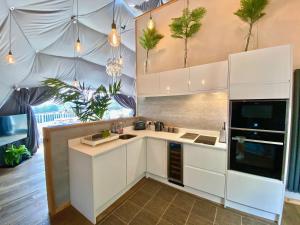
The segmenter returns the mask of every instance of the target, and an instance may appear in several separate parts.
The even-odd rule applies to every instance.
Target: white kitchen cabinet
[[[147,138],[147,172],[164,178],[167,178],[167,144],[165,140],[154,139],[152,138]]]
[[[204,91],[221,90],[227,89],[228,83],[228,61],[222,61],[220,62],[219,62],[208,64],[191,67],[190,66],[189,85],[189,91],[194,92]]]
[[[146,144],[144,139],[140,139],[138,140],[127,144],[127,185],[131,184],[144,174],[146,171]]]
[[[70,149],[69,152],[69,162],[70,184],[70,197],[71,205],[89,219],[92,223],[96,224],[96,216],[100,213],[113,201],[116,196],[126,188],[126,146],[122,146],[106,153],[93,157],[87,155],[78,151]]]
[[[160,75],[159,73],[155,73],[153,74],[149,74],[139,75],[137,79],[137,83],[138,85],[137,89],[139,97],[140,96],[153,96],[158,95],[158,94],[160,91]]]
[[[186,165],[219,173],[225,174],[226,165],[227,153],[225,150],[219,150],[207,147],[194,145],[184,144],[184,165]]]
[[[264,99],[271,98],[275,99],[282,98],[289,98],[290,90],[290,82],[293,68],[292,63],[293,63],[292,56],[292,50],[291,46],[288,45],[284,46],[279,46],[234,54],[229,56],[230,80],[230,99]]]
[[[160,94],[165,94],[169,95],[174,94],[187,94],[189,90],[189,82],[188,84],[189,78],[189,68],[184,68],[182,69],[178,69],[170,71],[161,72],[160,75]]]
[[[93,172],[94,188],[93,186],[94,194],[94,204],[96,211],[107,202],[112,199],[115,195],[122,191],[126,186],[126,146],[122,146],[114,150],[102,155],[100,155],[94,159],[93,166]]]
[[[202,169],[189,166],[184,166],[184,185],[204,192],[223,198],[224,198],[225,194],[225,175],[205,170]]]
[[[250,207],[268,212],[277,214],[281,214],[281,210],[283,199],[283,190],[284,186],[282,181],[277,180],[243,173],[234,171],[228,171],[227,180],[227,200],[243,205]]]

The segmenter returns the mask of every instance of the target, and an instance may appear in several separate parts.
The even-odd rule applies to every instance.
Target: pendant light
[[[152,17],[151,10],[150,12],[150,16],[149,20],[147,24],[147,27],[149,30],[153,30],[155,26],[155,23]]]
[[[112,29],[109,35],[108,36],[108,40],[109,44],[113,47],[117,47],[119,46],[121,41],[120,36],[116,28],[115,19],[115,0],[114,0],[113,5],[113,16]]]
[[[6,57],[6,60],[8,64],[13,64],[15,63],[15,59],[12,52],[11,47],[12,43],[11,36],[11,14],[14,9],[13,6],[11,9],[10,7],[9,16],[9,51]]]
[[[78,0],[77,1],[77,15],[76,17],[77,21],[76,26],[77,24],[77,40],[75,44],[75,48],[77,53],[80,53],[81,51],[81,44],[79,36],[79,20],[78,22],[79,14],[79,4]]]

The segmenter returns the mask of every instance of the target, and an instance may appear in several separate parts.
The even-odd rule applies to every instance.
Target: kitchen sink
[[[137,136],[138,135],[127,134],[123,134],[125,135],[121,135],[120,134],[119,139],[125,140],[133,138]]]

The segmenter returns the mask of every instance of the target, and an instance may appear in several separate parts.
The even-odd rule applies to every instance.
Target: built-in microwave
[[[230,109],[231,115],[230,122],[229,143],[230,147],[229,156],[229,169],[242,172],[281,180],[282,176],[284,152],[285,150],[286,123],[287,100],[249,100],[245,101],[230,101]]]

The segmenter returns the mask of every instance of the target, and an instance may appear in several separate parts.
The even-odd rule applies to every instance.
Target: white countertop
[[[112,150],[121,146],[145,137],[160,139],[169,141],[173,141],[182,143],[195,145],[202,146],[209,148],[227,151],[227,143],[219,143],[219,132],[217,131],[196,130],[181,128],[179,128],[179,133],[158,132],[150,130],[143,130],[137,131],[132,129],[132,127],[124,128],[124,134],[129,134],[138,135],[135,137],[127,140],[123,140],[119,139],[93,147],[80,142],[80,138],[72,139],[68,141],[70,150],[75,150],[90,156],[93,157],[106,152]],[[214,146],[203,144],[198,143],[194,143],[194,140],[185,139],[180,137],[187,132],[192,133],[196,133],[200,135],[214,136],[217,137],[216,143]]]

